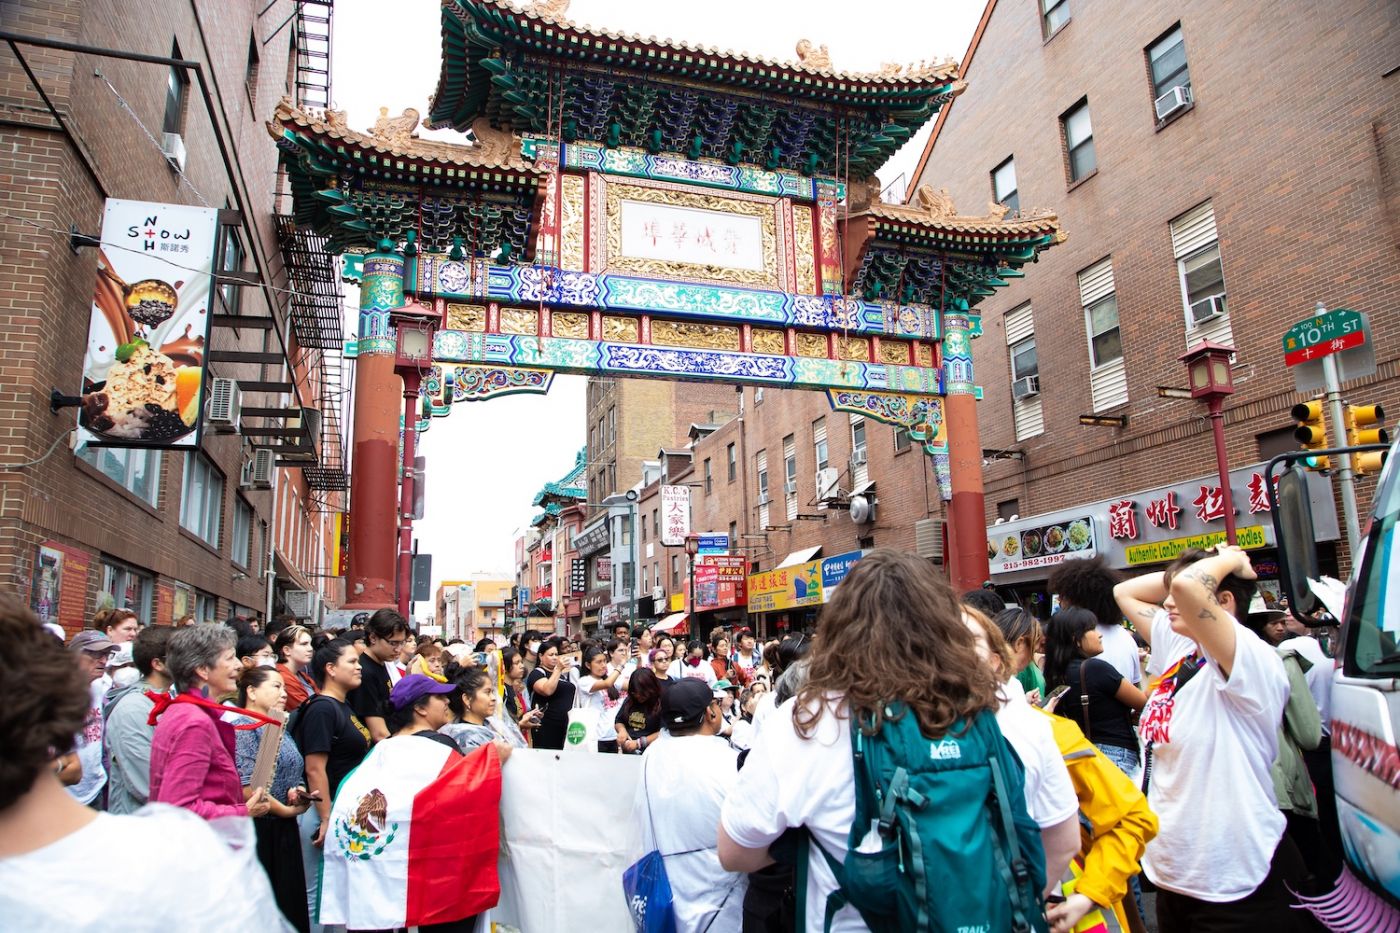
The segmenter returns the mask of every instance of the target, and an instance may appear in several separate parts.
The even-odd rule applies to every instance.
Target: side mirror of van
[[[1280,567],[1282,587],[1292,613],[1309,626],[1318,627],[1336,623],[1329,618],[1320,618],[1316,614],[1323,608],[1321,602],[1311,590],[1307,580],[1321,577],[1306,471],[1294,461],[1279,476],[1276,488],[1271,481],[1271,476],[1266,475],[1270,493],[1272,518],[1276,537],[1281,553]],[[1275,461],[1269,465],[1269,475],[1274,472]]]

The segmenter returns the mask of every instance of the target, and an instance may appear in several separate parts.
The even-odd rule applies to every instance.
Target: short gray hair
[[[233,650],[236,646],[236,637],[232,629],[222,623],[199,623],[178,629],[171,637],[166,653],[166,665],[178,691],[184,692],[196,685],[198,666],[211,667],[225,650]]]

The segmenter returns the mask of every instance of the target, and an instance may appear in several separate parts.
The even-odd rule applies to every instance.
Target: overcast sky
[[[414,525],[421,551],[434,554],[434,583],[480,571],[510,575],[515,530],[527,524],[535,510],[529,505],[539,486],[568,472],[585,440],[584,377],[557,376],[548,396],[512,396],[481,404],[458,404],[449,419],[436,419],[421,445],[428,462],[426,518]],[[664,37],[792,61],[799,38],[828,46],[834,67],[843,70],[875,70],[884,62],[908,63],[952,57],[961,60],[984,6],[983,0],[932,0],[916,5],[904,0],[842,0],[707,0],[703,3],[641,2],[618,0],[572,0],[569,19],[616,31]],[[428,96],[434,91],[440,59],[440,4],[435,0],[403,0],[393,5],[366,0],[335,4],[332,89],[335,106],[346,111],[350,127],[361,129],[371,125],[383,105],[395,116],[408,106],[426,114]],[[878,173],[887,185],[902,173],[911,172],[933,121]],[[456,132],[433,132],[430,137],[460,141]]]

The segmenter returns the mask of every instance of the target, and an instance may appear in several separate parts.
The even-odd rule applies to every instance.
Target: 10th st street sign
[[[1307,392],[1325,387],[1322,361],[1328,357],[1335,357],[1339,380],[1343,382],[1375,373],[1374,345],[1370,342],[1368,322],[1365,313],[1343,308],[1318,313],[1295,324],[1287,330],[1283,338],[1285,364],[1292,370],[1296,391]]]

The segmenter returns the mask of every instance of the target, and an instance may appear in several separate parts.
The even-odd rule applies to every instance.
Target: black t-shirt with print
[[[366,654],[360,657],[362,676],[361,685],[349,693],[346,701],[361,720],[365,720],[370,717],[387,718],[391,687],[389,676],[386,666]]]
[[[367,729],[346,703],[324,695],[310,697],[299,709],[300,719],[293,731],[304,758],[312,754],[326,754],[328,786],[332,797],[346,775],[361,763],[370,748],[370,736]]]
[[[651,735],[661,730],[661,715],[659,705],[651,712],[647,712],[638,704],[634,704],[629,696],[623,702],[619,709],[616,721],[624,726],[629,738],[635,740],[647,735]]]

